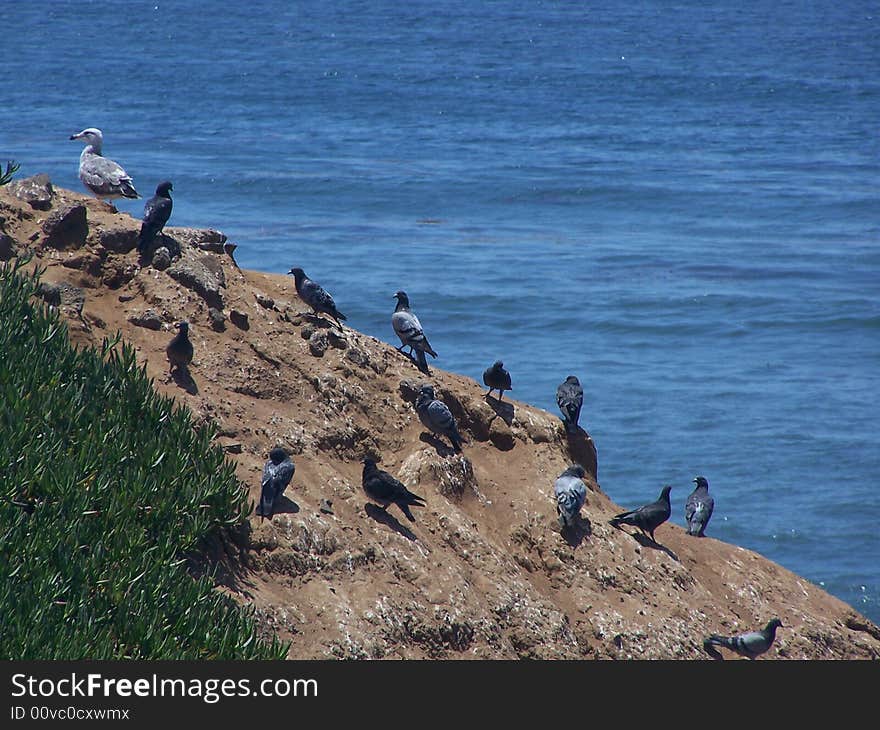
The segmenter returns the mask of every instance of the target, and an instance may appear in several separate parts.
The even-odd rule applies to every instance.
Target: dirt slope
[[[23,181],[0,189],[0,259],[32,252],[50,284],[44,296],[66,312],[75,342],[92,343],[119,330],[136,347],[158,389],[186,403],[197,416],[220,424],[220,440],[256,502],[262,465],[275,443],[288,447],[297,466],[293,482],[272,521],[251,515],[249,534],[220,550],[226,591],[257,609],[262,628],[292,641],[291,658],[705,658],[703,636],[759,628],[775,615],[784,623],[767,658],[822,659],[880,659],[880,629],[844,603],[804,579],[750,551],[709,538],[695,539],[670,522],[657,529],[658,546],[608,525],[609,518],[624,508],[613,503],[596,480],[596,450],[585,431],[569,442],[557,416],[512,400],[499,407],[474,380],[433,368],[429,379],[390,345],[350,329],[315,321],[294,291],[292,278],[238,269],[231,244],[218,231],[168,228],[163,239],[174,259],[169,268],[156,269],[134,250],[139,221],[75,192]],[[368,454],[428,501],[411,524],[393,505],[385,515],[362,493],[360,460]],[[552,480],[574,460],[587,467],[590,489],[579,533],[564,539],[556,527]],[[425,433],[411,405],[420,382],[431,382],[456,415],[466,442],[462,456]],[[169,376],[164,350],[180,319],[188,319],[196,352],[190,378]],[[680,511],[691,485],[673,485],[673,510]]]

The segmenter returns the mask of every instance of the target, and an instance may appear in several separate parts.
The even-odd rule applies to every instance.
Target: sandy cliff
[[[134,249],[140,222],[94,199],[38,181],[0,187],[0,260],[33,252],[34,263],[46,267],[45,299],[66,313],[75,343],[94,343],[118,330],[134,345],[158,389],[186,404],[200,418],[218,423],[221,442],[256,502],[262,466],[272,445],[285,445],[297,465],[293,482],[272,521],[251,515],[249,530],[217,547],[224,590],[257,609],[262,628],[291,641],[291,658],[708,658],[701,646],[704,635],[756,629],[777,615],[784,625],[766,658],[825,659],[880,659],[880,629],[840,600],[756,553],[709,538],[695,539],[670,522],[657,529],[658,546],[608,525],[609,518],[620,510],[597,482],[596,449],[586,432],[569,441],[557,415],[505,398],[502,406],[484,399],[485,388],[468,378],[433,368],[429,379],[393,346],[352,329],[316,322],[296,295],[292,278],[239,269],[232,246],[219,231],[167,227],[163,240],[172,261],[142,262]],[[385,515],[362,493],[360,460],[368,454],[428,502],[411,524],[393,505]],[[587,467],[589,492],[580,531],[566,539],[559,533],[552,493],[553,479],[573,460]],[[466,443],[461,456],[425,433],[413,409],[416,388],[429,381],[457,416]],[[164,350],[180,319],[189,320],[195,352],[191,379],[169,376]],[[691,485],[675,485],[672,510],[680,511]],[[378,292],[376,306],[389,308],[390,293]],[[389,324],[388,343],[397,342]]]

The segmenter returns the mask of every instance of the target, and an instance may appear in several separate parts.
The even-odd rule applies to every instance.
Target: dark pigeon
[[[316,316],[325,313],[332,317],[341,328],[341,320],[346,320],[346,316],[339,312],[331,295],[327,292],[317,283],[310,279],[301,268],[293,268],[287,273],[294,276],[296,289],[299,296],[313,311]]]
[[[714,648],[715,646],[724,647],[743,657],[753,660],[770,649],[775,639],[776,629],[783,626],[779,618],[772,618],[763,630],[752,631],[729,637],[714,634],[707,637],[703,644],[705,650],[716,659],[723,659],[722,655]]]
[[[504,369],[503,362],[499,360],[494,362],[492,366],[486,369],[483,374],[483,383],[490,388],[485,397],[490,397],[493,390],[498,390],[499,394],[499,402],[503,397],[503,390],[512,390],[511,377],[508,371]]]
[[[181,321],[176,326],[179,331],[168,344],[166,348],[166,353],[169,364],[169,374],[175,369],[187,371],[190,364],[193,358],[193,346],[188,337],[189,326],[187,321]]]
[[[410,510],[410,506],[422,507],[426,506],[423,498],[409,491],[402,483],[387,472],[378,468],[374,460],[367,458],[363,459],[362,487],[367,496],[381,505],[383,510],[387,511],[387,507],[395,503],[410,521],[414,522],[415,518]]]
[[[144,214],[138,238],[137,246],[139,253],[145,253],[156,237],[161,232],[168,221],[172,212],[173,204],[169,191],[173,190],[171,181],[163,181],[157,186],[155,195],[146,202],[144,209]]]
[[[295,466],[284,449],[277,447],[271,450],[269,454],[269,460],[265,463],[261,480],[261,494],[258,512],[263,519],[273,517],[275,503],[290,483],[295,473]]]
[[[702,476],[697,476],[692,480],[697,485],[686,501],[685,514],[688,535],[703,537],[714,509],[714,499],[708,492],[708,480]]]
[[[583,400],[583,390],[576,376],[570,375],[557,387],[556,396],[557,403],[562,415],[562,419],[567,432],[573,434],[578,432],[578,422]]]
[[[418,318],[411,310],[408,295],[403,291],[399,291],[393,296],[398,300],[391,320],[393,328],[402,343],[397,349],[402,352],[404,347],[409,347],[410,358],[414,357],[420,370],[428,375],[429,373],[425,352],[435,358],[437,354],[432,348],[425,335],[421,324]]]
[[[554,492],[557,503],[558,525],[563,529],[576,525],[580,510],[586,500],[586,486],[583,480],[586,471],[580,464],[573,464],[563,471],[555,481],[554,486]]]
[[[667,485],[662,488],[660,495],[656,501],[642,506],[634,510],[618,514],[611,519],[610,524],[615,527],[625,524],[637,527],[642,533],[648,536],[655,542],[654,535],[655,529],[670,518],[671,508],[669,495],[672,487]]]
[[[436,398],[433,387],[429,385],[425,385],[420,388],[416,401],[415,407],[421,423],[435,434],[443,435],[449,438],[455,451],[462,452],[462,439],[458,430],[455,418],[446,404]]]

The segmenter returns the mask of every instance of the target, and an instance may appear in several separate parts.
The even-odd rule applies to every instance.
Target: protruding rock
[[[323,356],[329,346],[329,341],[327,335],[321,330],[314,332],[308,341],[310,352],[317,357]]]
[[[224,331],[226,318],[222,311],[212,307],[208,309],[208,314],[212,329],[216,331]]]
[[[275,308],[275,301],[271,298],[260,293],[256,293],[255,296],[257,303],[264,308],[271,310]]]
[[[65,282],[61,282],[54,284],[46,282],[42,282],[39,286],[38,292],[41,297],[47,303],[52,306],[68,308],[79,317],[81,317],[83,308],[85,301],[85,292],[81,289]]]
[[[230,311],[229,318],[234,325],[240,329],[246,331],[250,328],[248,317],[246,313],[234,309]]]
[[[510,428],[502,418],[498,417],[492,419],[489,431],[489,441],[501,451],[507,451],[513,448],[515,444],[515,438]]]
[[[171,254],[168,248],[164,246],[160,246],[155,251],[153,255],[151,264],[154,269],[162,271],[168,268],[171,264]]]
[[[46,237],[46,244],[57,249],[78,248],[85,244],[88,233],[88,225],[86,207],[81,204],[77,204],[53,211],[42,225],[42,231]]]
[[[400,469],[399,478],[407,484],[417,485],[432,484],[444,497],[457,500],[463,497],[465,493],[477,493],[477,482],[471,461],[460,453],[450,458],[438,456],[435,449],[422,449],[412,454],[405,460]]]
[[[162,329],[163,321],[161,317],[152,309],[148,309],[141,313],[136,313],[129,316],[128,321],[135,325],[157,331]]]
[[[137,231],[131,228],[113,223],[106,223],[97,230],[97,238],[100,245],[109,251],[122,254],[127,253],[134,249],[137,244]]]
[[[218,272],[216,262],[210,261],[210,256],[185,251],[180,259],[173,264],[167,269],[167,273],[185,287],[191,289],[204,299],[208,305],[219,309],[223,309],[223,297],[220,289],[225,287],[225,280],[222,274],[222,266]]]
[[[123,260],[109,261],[104,263],[102,281],[108,288],[117,289],[123,286],[129,282],[136,276],[138,269],[136,265]]]
[[[48,175],[43,172],[36,175],[9,183],[8,189],[12,195],[28,203],[33,209],[42,210],[47,210],[51,209],[54,192],[52,184]]]

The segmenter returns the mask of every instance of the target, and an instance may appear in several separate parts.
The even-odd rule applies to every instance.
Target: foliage
[[[5,173],[0,167],[0,186],[4,185],[11,181],[12,177],[20,168],[20,164],[16,163],[13,161],[7,161]]]
[[[100,348],[78,349],[71,347],[64,322],[55,311],[33,304],[40,273],[27,274],[21,262],[0,265],[0,537],[0,659],[282,659],[288,648],[276,640],[266,644],[256,638],[253,614],[216,591],[209,576],[196,580],[186,572],[185,560],[224,528],[242,522],[249,508],[246,493],[221,449],[212,443],[212,429],[194,426],[190,411],[156,392],[130,346],[106,339]]]

